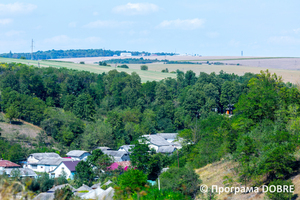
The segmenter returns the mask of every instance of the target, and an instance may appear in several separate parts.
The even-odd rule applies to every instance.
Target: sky
[[[53,0],[49,1],[33,0],[22,0],[18,1],[8,0],[0,0],[0,53],[6,53],[10,51],[14,53],[31,52],[31,42],[33,38],[33,51],[80,49],[101,49],[154,52],[171,52],[181,54],[196,54],[204,56],[239,56],[243,50],[243,56],[266,56],[299,57],[300,49],[300,17],[299,12],[300,0],[289,0],[285,1],[273,0],[175,0],[134,1],[116,0],[111,1],[95,0]]]

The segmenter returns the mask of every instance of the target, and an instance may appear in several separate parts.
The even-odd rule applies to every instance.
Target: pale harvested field
[[[193,71],[198,75],[202,72],[210,73],[213,72],[218,73],[222,70],[228,73],[232,73],[242,75],[247,72],[258,73],[262,70],[270,69],[269,71],[283,77],[284,82],[300,83],[300,58],[282,58],[250,57],[234,57],[216,56],[206,57],[184,56],[166,56],[166,59],[171,60],[192,60],[194,61],[198,59],[198,62],[205,62],[205,60],[209,60],[211,62],[222,62],[228,65],[186,64],[169,64],[157,63],[147,64],[150,70],[146,71],[140,70],[140,64],[130,64],[128,65],[130,69],[116,68],[119,71],[123,71],[130,74],[134,72],[138,73],[141,78],[142,82],[151,81],[158,81],[168,77],[176,78],[176,74],[168,73],[161,73],[162,69],[168,68],[169,72],[174,71],[178,69],[185,72],[189,70]],[[13,59],[0,58],[0,62],[19,62],[37,66],[39,62],[41,67],[65,67],[71,69],[90,71],[90,72],[99,73],[107,72],[115,68],[115,66],[111,67],[107,67],[91,64],[102,59],[119,58],[122,57],[94,57],[92,58],[78,58],[60,59],[58,60],[77,62],[83,61],[86,63],[91,63],[83,65],[77,63],[73,63],[46,61],[37,61]],[[151,56],[143,58],[160,59],[164,59],[165,56]],[[242,65],[232,65],[239,63]]]
[[[106,67],[97,65],[89,64],[84,64],[70,63],[62,62],[46,61],[24,60],[20,59],[16,59],[0,58],[0,62],[10,63],[11,62],[21,63],[31,65],[43,67],[55,67],[59,68],[64,67],[69,69],[82,70],[100,74],[104,72],[106,73],[110,71],[111,70],[115,69],[119,71],[123,71],[129,74],[133,73],[131,72],[136,72],[140,77],[142,81],[142,82],[151,81],[158,81],[164,79],[168,77],[175,78],[177,74],[165,73],[158,72],[152,71],[143,71],[139,69],[129,69],[110,67]]]
[[[200,65],[184,64],[167,64],[159,63],[145,64],[149,67],[149,71],[159,72],[163,69],[168,68],[169,71],[175,71],[178,69],[185,72],[189,70],[194,71],[198,76],[202,72],[210,73],[213,72],[218,73],[222,70],[228,73],[234,73],[240,75],[242,75],[247,72],[258,73],[262,70],[267,70],[268,68],[271,73],[275,73],[283,78],[283,81],[287,82],[296,83],[300,83],[300,58],[261,57],[231,56],[202,56],[204,57],[196,56],[144,56],[143,59],[155,59],[162,60],[164,59],[176,61],[187,61],[207,63],[205,62],[208,61],[211,63],[218,62],[224,63],[224,65],[210,65],[204,64]],[[92,63],[116,58],[120,59],[131,58],[141,58],[136,56],[130,57],[104,57],[82,58],[73,58],[59,59],[57,60],[76,62],[84,61],[86,63]],[[140,64],[128,64],[129,68],[131,69],[140,70]],[[235,65],[239,63],[239,66]]]

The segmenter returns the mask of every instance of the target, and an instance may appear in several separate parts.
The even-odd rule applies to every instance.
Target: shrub
[[[179,168],[175,167],[177,168],[171,168],[167,171],[161,174],[160,176],[161,184],[161,188],[164,189],[169,189],[175,191],[179,191],[184,194],[193,197],[195,197],[197,193],[199,190],[199,185],[201,182],[198,175],[196,174],[192,168]]]
[[[126,64],[122,64],[124,65],[118,66],[118,68],[129,68]]]
[[[148,66],[146,65],[142,65],[140,66],[141,70],[148,70]]]
[[[80,61],[79,65],[80,64],[85,64],[85,62],[84,61]]]

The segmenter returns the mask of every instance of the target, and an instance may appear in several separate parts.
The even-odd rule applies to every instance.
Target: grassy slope
[[[31,65],[38,66],[38,62],[40,65],[40,67],[58,67],[56,68],[64,67],[69,69],[82,70],[88,71],[100,74],[104,72],[106,73],[111,70],[116,69],[119,71],[123,71],[129,74],[133,73],[131,72],[136,72],[141,78],[142,82],[153,81],[153,80],[158,81],[168,77],[176,78],[176,74],[168,73],[164,73],[153,71],[143,71],[139,69],[130,69],[118,68],[101,66],[97,65],[87,64],[80,64],[67,62],[47,61],[46,61],[24,60],[20,59],[0,58],[0,62],[3,62],[8,63],[13,62],[27,64]]]
[[[3,137],[9,138],[10,137],[16,135],[17,131],[19,134],[20,135],[24,135],[27,137],[36,137],[39,132],[44,130],[39,127],[27,122],[23,121],[24,120],[19,120],[10,124],[8,119],[5,119],[4,114],[2,113],[0,113],[0,127],[2,130],[1,132]]]
[[[204,184],[211,188],[212,185],[216,185],[219,187],[224,187],[223,180],[224,182],[224,177],[227,176],[233,179],[234,183],[229,187],[244,187],[244,185],[242,185],[236,181],[237,179],[237,175],[234,169],[237,165],[238,164],[228,161],[221,161],[210,164],[209,164],[204,167],[195,170],[198,175],[199,175],[201,180],[202,180],[202,184]],[[217,194],[217,199],[223,200],[239,200],[243,199],[254,200],[263,200],[266,198],[264,193],[256,193],[240,194],[242,193],[234,194],[228,194],[225,192],[218,195]],[[295,189],[294,194],[298,195],[297,199],[299,200],[300,198],[300,174],[297,175],[292,177],[291,179],[294,185],[295,185]],[[249,187],[248,184],[247,187]]]

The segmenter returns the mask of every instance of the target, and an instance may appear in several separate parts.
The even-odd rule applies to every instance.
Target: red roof
[[[8,168],[21,167],[21,166],[10,161],[6,160],[0,160],[0,167]]]
[[[121,162],[117,162],[113,163],[109,168],[108,166],[108,169],[113,170],[118,169],[119,166],[121,166],[126,172],[128,168],[131,164],[131,162],[129,161],[123,161]]]

